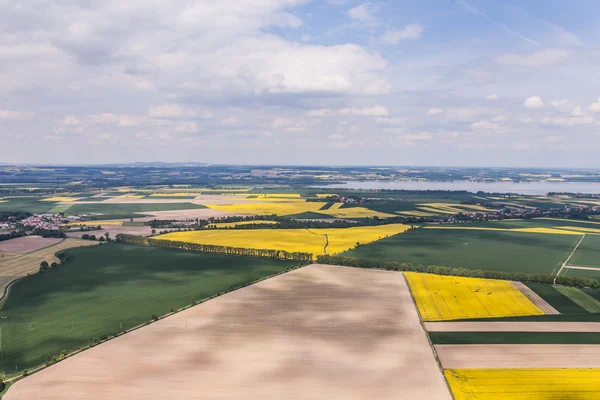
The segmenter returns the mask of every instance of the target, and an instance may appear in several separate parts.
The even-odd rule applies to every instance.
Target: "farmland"
[[[305,252],[317,255],[327,253],[332,254],[353,248],[357,242],[367,243],[404,232],[411,226],[400,224],[389,224],[387,225],[354,227],[348,228],[284,229],[271,229],[249,230],[238,229],[232,230],[209,230],[186,232],[175,232],[159,236],[158,239],[212,245],[227,246],[260,249],[284,250],[290,252]]]
[[[405,275],[417,305],[422,319],[426,321],[452,320],[470,318],[486,318],[508,316],[542,315],[545,314],[509,282],[496,280],[443,276],[407,272]]]
[[[184,400],[201,398],[209,400],[228,398],[244,400],[292,398],[302,400],[319,398],[352,400],[397,398],[400,393],[408,399],[451,400],[450,395],[411,300],[408,289],[400,273],[315,265],[311,265],[227,294],[110,341],[62,362],[14,384],[6,396],[6,400],[30,399],[36,393],[44,392],[44,400],[64,399],[66,392],[72,400],[88,398],[91,390],[96,398],[117,399],[175,398]]]
[[[160,249],[114,244],[72,249],[66,252],[71,261],[67,264],[16,282],[11,289],[10,294],[0,309],[2,340],[0,355],[0,370],[10,371],[26,369],[42,363],[48,355],[57,354],[86,345],[91,339],[123,331],[149,320],[153,314],[162,315],[191,303],[193,299],[200,301],[225,290],[283,271],[295,264],[286,261],[180,252]]]
[[[547,400],[578,399],[591,399],[600,398],[600,369],[575,368],[571,369],[551,369],[538,368],[532,369],[457,369],[444,371],[453,393],[455,400],[474,400],[478,399],[495,400],[513,399],[518,400],[541,399]]]
[[[438,229],[419,229],[378,241],[344,253],[349,256],[376,260],[409,262],[414,264],[433,265],[514,272],[539,273],[551,273],[563,263],[580,239],[581,235],[563,235],[493,231],[452,230]]]

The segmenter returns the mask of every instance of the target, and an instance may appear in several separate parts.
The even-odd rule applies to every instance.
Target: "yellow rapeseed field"
[[[254,224],[271,225],[279,224],[280,223],[276,221],[266,220],[254,220],[250,221],[245,221],[224,223],[215,223],[208,225],[209,227],[213,228],[226,228],[233,227],[241,225],[241,226],[246,225]]]
[[[400,211],[395,213],[402,215],[418,217],[428,217],[436,215],[436,214],[431,213],[422,211]]]
[[[600,228],[583,227],[567,226],[562,226],[560,227],[556,227],[557,229],[564,230],[574,231],[584,233],[595,233],[600,234]]]
[[[423,321],[435,321],[474,318],[485,318],[515,316],[541,315],[545,314],[509,282],[499,280],[446,276],[409,272],[405,274]]]
[[[260,215],[270,215],[274,214],[279,215],[289,215],[307,212],[316,212],[326,203],[298,201],[299,202],[280,202],[258,203],[231,204],[227,205],[213,204],[207,204],[206,206],[212,209],[231,212],[239,214]]]
[[[145,197],[145,195],[126,194],[125,194],[116,197],[114,198],[127,199],[141,199]]]
[[[205,230],[168,233],[157,237],[158,239],[180,241],[203,244],[227,246],[247,248],[284,250],[290,252],[305,252],[317,255],[325,253],[325,248],[327,244],[327,254],[333,254],[353,248],[357,242],[362,244],[369,243],[396,234],[406,231],[410,226],[402,224],[390,224],[388,225],[342,228],[306,229],[274,229],[244,230],[240,229],[232,230]]]
[[[41,201],[56,202],[73,202],[78,200],[81,198],[73,197],[67,197],[55,196],[57,197],[53,197],[41,199]]]
[[[425,226],[424,228],[428,229],[453,230],[480,230],[497,231],[523,233],[531,233],[552,234],[575,235],[581,235],[584,233],[565,229],[547,228],[492,228],[480,227],[446,226]]]
[[[316,194],[316,197],[319,198],[328,198],[326,197],[336,196],[336,194]]]
[[[574,368],[564,369],[554,368],[550,369],[543,368],[539,369],[465,369],[445,370],[444,373],[452,391],[455,400],[585,400],[600,399],[600,369],[586,369]]]
[[[294,193],[278,193],[280,194],[274,193],[270,193],[268,194],[257,194],[258,199],[259,198],[301,198],[300,194]]]
[[[83,221],[71,222],[64,225],[69,227],[76,226],[122,226],[123,222],[122,221],[118,221],[106,220],[104,221],[101,220],[97,221]]]
[[[179,192],[174,192],[176,193],[154,193],[149,196],[152,197],[194,197],[199,195],[199,193],[183,192],[177,193]]]

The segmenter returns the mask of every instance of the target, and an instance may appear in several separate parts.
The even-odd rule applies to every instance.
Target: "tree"
[[[110,234],[109,232],[105,232],[104,236],[105,236],[107,241],[108,241]]]
[[[100,242],[104,242],[105,241],[105,237],[104,236],[100,236],[99,239]]]
[[[54,268],[58,266],[59,265],[55,262],[52,262],[50,266],[52,268]]]
[[[39,272],[42,273],[47,270],[49,269],[49,265],[47,261],[42,261],[40,264]]]
[[[152,236],[154,236],[156,232],[155,228],[154,230],[153,228],[151,232],[152,234]]]
[[[89,240],[96,240],[96,236],[92,234],[92,235],[89,236]]]

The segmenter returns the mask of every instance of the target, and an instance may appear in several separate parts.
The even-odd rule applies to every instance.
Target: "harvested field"
[[[77,238],[81,238],[82,235],[86,234],[90,235],[92,234],[96,236],[96,237],[103,236],[108,232],[111,238],[115,238],[117,234],[124,233],[122,234],[127,234],[143,236],[147,236],[151,235],[152,228],[149,226],[104,226],[101,230],[87,231],[78,231],[68,232],[67,235],[68,237]],[[163,230],[162,228],[157,230]]]
[[[480,368],[600,368],[600,345],[564,344],[493,344],[472,344],[468,345],[436,345],[435,347],[443,369]]]
[[[475,318],[487,318],[513,316],[544,315],[542,311],[508,281],[474,278],[446,276],[409,272],[405,272],[406,277],[422,318],[425,321],[433,321]]]
[[[397,399],[400,392],[407,399],[451,400],[451,396],[430,348],[402,275],[394,272],[312,265],[230,293],[113,340],[68,359],[14,384],[5,396],[6,400],[32,399],[42,393],[45,399],[64,399],[67,392],[73,400],[95,398],[118,399],[146,399],[151,398],[198,399],[200,393],[203,400],[222,399],[311,399],[347,400],[358,399]]]
[[[78,239],[67,238],[54,245],[50,246],[44,248],[30,253],[11,255],[16,253],[10,253],[10,255],[3,254],[0,265],[0,293],[3,293],[7,285],[13,280],[28,274],[38,273],[41,261],[46,261],[49,263],[60,261],[53,255],[58,251],[74,247],[97,245],[99,242],[86,241]]]
[[[51,246],[58,243],[63,239],[57,238],[44,238],[40,236],[31,235],[29,236],[21,237],[8,240],[0,242],[0,250],[3,251],[22,254],[27,253],[41,249],[45,247]]]
[[[503,400],[507,399],[522,400],[542,399],[547,400],[590,400],[600,398],[600,370],[579,368],[569,369],[539,369],[466,369],[446,370],[445,374],[453,393],[455,400],[474,400],[478,399],[495,400]]]
[[[514,281],[510,283],[518,290],[522,293],[534,304],[547,315],[560,314],[557,310],[553,307],[540,296],[528,287],[522,282],[514,282]]]
[[[600,323],[596,322],[484,322],[425,322],[425,329],[430,332],[596,332],[600,333]]]

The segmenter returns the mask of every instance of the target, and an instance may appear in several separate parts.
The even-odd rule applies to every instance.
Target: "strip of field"
[[[592,313],[596,313],[600,312],[600,302],[577,288],[574,287],[556,286],[554,287],[563,294],[571,299],[575,303],[587,311]]]
[[[469,322],[425,322],[425,329],[430,332],[593,332],[600,333],[600,323],[596,322],[499,322],[477,321]]]
[[[343,203],[335,203],[330,209],[322,210],[322,208],[328,202],[312,202],[300,201],[292,199],[281,199],[271,198],[272,202],[264,203],[228,204],[207,204],[208,207],[212,209],[230,212],[240,214],[263,215],[293,215],[311,212],[327,215],[338,218],[358,218],[377,217],[381,218],[394,217],[395,215],[371,210],[364,207],[352,207],[342,208]],[[262,202],[269,198],[261,198]],[[277,201],[279,200],[288,200],[286,201]]]
[[[0,309],[0,322],[2,329],[2,351],[0,355],[0,370],[11,371],[27,369],[45,362],[47,356],[75,349],[86,345],[92,339],[121,332],[150,320],[153,314],[164,315],[172,309],[177,309],[225,291],[286,270],[296,264],[288,261],[185,252],[146,247],[110,243],[100,246],[70,249],[66,253],[70,261],[66,264],[43,273],[30,276],[16,282],[11,287],[10,294]]]
[[[537,368],[535,369],[460,369],[446,370],[445,375],[452,390],[455,400],[506,400],[510,399],[519,400],[588,400],[600,398],[600,370],[579,368],[565,369],[547,369]]]
[[[600,235],[587,234],[582,242],[567,264],[568,265],[591,267],[600,267]]]
[[[528,287],[522,282],[514,282],[514,281],[510,283],[518,290],[522,293],[534,304],[547,315],[558,314],[560,313],[548,303],[540,296]]]
[[[0,295],[5,289],[11,281],[29,274],[33,274],[38,273],[41,261],[47,261],[50,265],[53,261],[58,263],[60,260],[55,257],[55,253],[59,251],[75,247],[82,247],[95,245],[99,242],[86,241],[72,238],[67,238],[54,245],[43,248],[39,250],[23,254],[10,253],[10,255],[3,254],[0,264]]]
[[[245,230],[241,229],[229,230],[203,230],[187,232],[174,232],[159,236],[158,239],[210,245],[228,246],[257,249],[263,249],[282,250],[290,252],[305,252],[313,254],[332,254],[353,248],[358,243],[364,244],[407,231],[411,226],[400,224],[387,224],[389,225],[367,226],[344,228],[291,229],[275,229]]]
[[[250,221],[246,221],[232,222],[226,223],[228,222],[214,223],[209,225],[210,228],[229,228],[237,226],[250,225],[275,225],[279,224],[279,222],[270,220],[252,220]]]
[[[571,235],[582,235],[582,232],[572,231],[564,229],[545,228],[541,227],[521,228],[503,228],[481,227],[471,227],[449,226],[430,226],[432,225],[423,227],[426,229],[456,230],[488,231],[502,231],[516,233],[531,233],[548,234]]]
[[[64,361],[14,384],[6,396],[7,400],[30,399],[43,392],[45,400],[64,399],[66,393],[74,400],[91,398],[120,399],[166,398],[215,400],[230,399],[248,400],[263,399],[377,399],[382,400],[399,398],[449,400],[450,394],[422,328],[407,287],[401,274],[393,272],[313,265],[235,291],[108,342]]]
[[[508,281],[435,275],[410,272],[405,273],[423,321],[431,321],[450,320],[472,318],[488,318],[510,316],[543,315],[543,311],[538,308]]]
[[[587,311],[561,292],[557,290],[557,287],[549,284],[532,283],[528,283],[527,286],[529,288],[554,308],[562,314],[575,314],[586,313]]]
[[[46,247],[54,245],[60,242],[63,239],[57,238],[44,238],[40,236],[30,235],[0,242],[0,251],[4,251],[14,253],[19,253],[21,254],[39,250]]]
[[[466,368],[600,368],[600,345],[562,344],[510,344],[482,345],[474,344],[472,345],[436,345],[435,348],[443,368],[447,369]]]
[[[487,344],[491,345],[548,344],[565,345],[569,344],[576,345],[600,345],[600,332],[504,332],[430,332],[430,339],[434,345],[483,345]]]
[[[550,273],[563,263],[581,237],[580,235],[561,235],[530,233],[517,233],[504,230],[497,231],[481,230],[417,229],[372,243],[343,254],[347,256],[383,261],[409,262],[415,265],[439,265],[451,267],[530,273]]]

